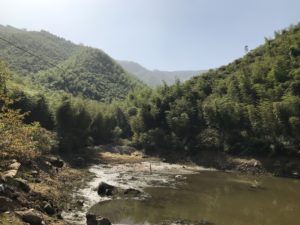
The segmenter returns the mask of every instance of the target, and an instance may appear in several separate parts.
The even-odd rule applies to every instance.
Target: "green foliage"
[[[48,131],[40,127],[39,123],[27,124],[23,123],[24,115],[17,110],[12,109],[11,107],[14,102],[14,100],[7,95],[6,84],[7,79],[11,74],[2,62],[0,62],[0,80],[2,81],[0,84],[0,100],[1,104],[0,113],[0,159],[7,158],[14,158],[18,159],[22,161],[31,160],[39,156],[41,152],[50,151],[56,145],[55,136]]]
[[[180,151],[190,154],[202,149],[211,149],[237,153],[268,154],[280,153],[285,154],[297,154],[300,145],[299,138],[300,104],[299,96],[300,84],[300,58],[297,50],[300,45],[300,24],[282,33],[278,32],[274,40],[266,40],[266,44],[250,52],[246,56],[218,69],[209,71],[201,76],[195,77],[183,84],[177,83],[170,87],[164,85],[154,92],[146,90],[129,95],[128,100],[128,112],[133,133],[133,142],[142,148],[154,150],[161,149],[162,151],[167,148],[170,154]]]
[[[35,122],[39,122],[41,126],[49,130],[53,130],[55,126],[54,116],[49,107],[49,104],[44,95],[40,93],[35,95],[30,95],[19,89],[12,89],[10,90],[11,94],[11,98],[15,100],[13,104],[12,103],[12,107],[16,109],[20,109],[23,114],[24,112],[24,122],[29,124]]]
[[[54,66],[50,64],[56,64],[57,64],[65,60],[73,54],[79,47],[71,42],[53,35],[48,32],[43,30],[39,32],[22,30],[9,26],[4,26],[0,25],[0,33],[1,37],[34,54],[41,57],[36,57],[30,54],[24,52],[1,40],[0,41],[0,58],[6,62],[9,66],[11,70],[23,75],[28,75],[39,71],[48,69]]]
[[[131,90],[137,87],[142,87],[144,84],[134,77],[126,72],[111,58],[101,50],[74,44],[70,42],[44,31],[36,32],[30,32],[0,25],[0,36],[31,53],[27,53],[0,39],[0,58],[6,61],[8,65],[13,71],[22,76],[32,80],[36,85],[40,85],[51,90],[60,90],[73,95],[108,103],[115,99],[124,99]]]
[[[91,117],[82,104],[72,105],[71,99],[65,99],[62,103],[60,107],[58,108],[56,116],[57,120],[57,131],[60,138],[60,147],[65,151],[69,152],[77,150],[84,147],[88,144],[88,132],[91,121]]]
[[[277,32],[275,40],[267,39],[265,44],[250,52],[242,58],[218,69],[209,71],[184,83],[177,82],[170,87],[165,83],[160,87],[154,90],[145,87],[133,79],[111,59],[101,51],[90,48],[80,47],[70,56],[58,63],[63,70],[48,68],[31,75],[36,79],[36,83],[48,88],[44,92],[39,91],[35,94],[14,90],[11,95],[14,99],[13,106],[25,113],[25,120],[28,124],[38,120],[43,127],[56,130],[59,138],[60,150],[67,152],[75,152],[82,149],[89,145],[96,145],[119,141],[124,138],[131,139],[133,145],[151,152],[162,152],[169,155],[191,155],[203,149],[215,150],[241,154],[298,154],[300,143],[300,57],[297,50],[300,45],[300,24],[284,32]],[[32,137],[34,132],[28,130],[38,125],[24,125],[22,116],[11,126],[22,125],[24,129],[16,132],[29,134],[26,138]],[[7,87],[1,83],[0,88],[2,95],[0,103],[2,108],[7,107],[12,100],[5,95]],[[40,146],[48,145],[48,133],[39,131]],[[0,76],[0,81],[5,81],[7,72],[3,72]],[[127,100],[120,102],[111,101],[115,99],[123,99],[128,92]],[[3,118],[1,127],[5,130],[8,125]],[[21,116],[15,109],[12,117]],[[72,93],[75,98],[69,95],[61,94],[60,89],[65,93]],[[82,100],[82,96],[98,101]],[[99,101],[110,103],[105,105]],[[139,87],[138,91],[132,87]]]
[[[110,102],[114,99],[123,99],[129,91],[137,86],[142,86],[142,84],[136,80],[135,80],[128,74],[107,55],[99,50],[85,47],[72,56],[67,60],[58,65],[62,69],[54,68],[40,72],[33,76],[34,82],[42,85],[50,89],[59,90],[63,90],[76,96],[82,96],[86,98],[97,100],[103,102]]]

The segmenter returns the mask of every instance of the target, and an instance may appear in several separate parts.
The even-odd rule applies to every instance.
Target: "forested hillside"
[[[266,39],[265,44],[250,52],[245,56],[227,65],[194,78],[183,84],[178,83],[170,87],[164,86],[153,92],[134,93],[129,96],[130,113],[135,112],[130,118],[134,143],[150,151],[159,149],[173,153],[183,151],[191,155],[203,149],[217,150],[234,153],[255,154],[299,154],[300,140],[300,26],[299,24],[288,29],[275,33],[275,39]]]
[[[129,74],[111,58],[101,50],[74,44],[70,42],[44,31],[39,32],[22,30],[7,26],[0,26],[0,57],[16,75],[23,76],[34,81],[35,84],[54,90],[61,90],[74,95],[105,102],[108,102],[114,99],[124,99],[128,92],[137,86],[140,87],[144,85],[133,76]]]
[[[286,155],[299,155],[300,139],[300,25],[275,33],[275,39],[266,39],[265,44],[250,52],[242,58],[238,59],[230,64],[208,72],[183,83],[178,82],[170,86],[165,84],[157,89],[142,88],[132,91],[125,89],[129,94],[125,101],[115,101],[110,104],[106,104],[81,98],[76,98],[57,92],[38,90],[34,95],[29,91],[30,87],[14,85],[8,88],[2,85],[2,92],[11,99],[2,110],[8,108],[13,110],[20,109],[25,115],[19,117],[19,121],[24,121],[29,128],[33,122],[37,121],[43,127],[55,132],[58,138],[60,151],[75,152],[89,146],[120,141],[151,152],[159,152],[168,155],[184,154],[188,156],[192,156],[202,150],[222,151],[235,154]],[[127,85],[129,78],[114,77],[109,71],[124,72],[97,50],[90,48],[84,48],[59,65],[66,73],[61,73],[60,69],[52,69],[35,74],[37,81],[50,89],[60,90],[87,97],[101,100],[106,97],[97,93],[104,92],[111,98],[110,87],[116,92],[115,97],[121,98],[121,89],[116,88],[114,80],[119,84]],[[101,80],[97,80],[97,73],[108,75],[102,89],[96,89],[102,85]],[[83,79],[70,75],[80,73]],[[8,70],[2,65],[3,71]],[[95,63],[99,61],[104,64]],[[85,71],[80,70],[87,67]]]
[[[169,71],[153,70],[149,70],[145,68],[139,64],[134,62],[121,60],[118,60],[118,62],[124,69],[133,74],[148,85],[154,87],[161,85],[165,82],[169,85],[171,85],[175,83],[177,79],[181,81],[185,81],[189,79],[194,76],[199,75],[207,71],[203,70],[201,70],[195,71],[191,70],[181,71]]]
[[[37,84],[41,84],[50,89],[59,90],[63,90],[76,96],[80,95],[86,98],[97,100],[103,102],[109,102],[114,99],[123,99],[129,91],[136,87],[136,86],[141,87],[142,83],[135,79],[127,73],[106,54],[97,49],[96,49],[86,47],[81,49],[65,61],[58,65],[59,68],[52,68],[48,70],[42,71],[34,75],[34,82]]]
[[[0,25],[0,37],[5,39],[18,46],[33,53],[34,55],[25,52],[2,40],[0,40],[0,58],[7,63],[12,70],[22,75],[27,75],[51,68],[53,67],[52,63],[56,65],[62,62],[67,59],[80,48],[80,47],[62,38],[60,38],[48,32],[43,30],[39,32],[22,30],[9,26],[4,26]]]

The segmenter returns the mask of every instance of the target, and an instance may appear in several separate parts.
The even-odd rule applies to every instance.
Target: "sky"
[[[116,59],[134,61],[150,69],[171,70],[193,70],[215,68],[230,62],[244,55],[244,46],[248,45],[250,50],[264,43],[264,37],[274,37],[274,31],[283,29],[300,22],[300,0],[294,0],[0,0],[0,24],[12,26],[29,30],[45,30],[76,43],[81,43],[104,50],[107,54]]]

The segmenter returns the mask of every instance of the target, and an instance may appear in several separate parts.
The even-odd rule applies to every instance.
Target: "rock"
[[[19,202],[19,204],[23,206],[28,206],[26,205],[30,204],[27,198],[23,195],[19,195],[14,198]]]
[[[43,181],[39,178],[37,178],[32,181],[36,183],[41,183]]]
[[[14,205],[12,200],[4,196],[0,196],[0,212],[3,212],[8,211],[13,209]]]
[[[52,165],[52,166],[56,167],[61,168],[64,166],[64,161],[56,157],[52,156],[53,157],[49,157],[47,158],[48,160]]]
[[[114,191],[115,187],[111,185],[104,182],[101,182],[98,187],[97,191],[98,195],[103,196],[111,196],[113,193],[113,189]]]
[[[87,225],[111,225],[111,222],[106,218],[100,217],[93,214],[88,213],[86,216],[87,221]]]
[[[39,173],[38,171],[34,170],[33,171],[32,169],[31,174],[33,177],[37,177]]]
[[[5,192],[5,188],[4,184],[0,184],[0,194],[4,194]]]
[[[176,174],[175,179],[180,180],[186,180],[186,177],[185,177],[181,175],[177,175]]]
[[[55,210],[51,204],[47,202],[46,202],[43,207],[43,209],[48,215],[52,215],[55,214]]]
[[[142,192],[136,189],[130,188],[128,190],[127,188],[124,192],[125,195],[137,196],[141,194]]]
[[[20,216],[23,221],[29,223],[31,225],[43,225],[45,224],[42,218],[42,214],[37,211],[33,209],[27,209],[29,210],[21,211],[16,211],[16,214]]]
[[[14,178],[14,183],[15,181],[17,185],[25,192],[29,192],[30,190],[30,186],[29,186],[27,181],[21,178],[16,178],[15,180]]]
[[[16,161],[15,162],[9,165],[8,168],[11,170],[18,170],[20,167],[21,165],[22,164]]]
[[[133,177],[131,177],[128,179],[134,181],[139,179],[137,179],[137,178],[132,176]]]
[[[299,172],[297,171],[292,171],[292,177],[297,178],[299,178],[300,176]]]
[[[81,207],[84,205],[84,200],[77,200],[76,204]]]
[[[79,167],[83,167],[85,165],[85,161],[84,158],[80,157],[77,157],[74,161],[75,166]]]
[[[16,170],[12,169],[14,170],[9,170],[4,172],[2,175],[2,179],[6,181],[8,179],[14,178],[16,175],[18,171],[19,170]]]

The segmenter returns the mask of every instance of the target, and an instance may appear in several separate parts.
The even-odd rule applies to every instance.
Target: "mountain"
[[[189,79],[192,77],[203,73],[207,71],[203,70],[193,71],[192,70],[184,71],[167,71],[153,70],[149,70],[139,64],[135,62],[120,60],[118,60],[118,63],[127,71],[133,74],[138,78],[150,86],[157,86],[163,84],[163,80],[164,81],[169,85],[174,84],[177,79],[181,80],[179,81],[184,81]]]
[[[78,45],[43,30],[38,32],[19,29],[9,26],[0,26],[0,59],[7,63],[10,69],[19,75],[31,79],[33,83],[54,90],[61,90],[74,95],[105,102],[115,99],[123,99],[128,93],[128,92],[136,87],[145,86],[141,82],[132,75],[127,72],[114,60],[101,50],[94,48]]]

